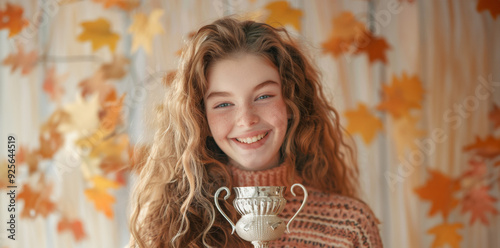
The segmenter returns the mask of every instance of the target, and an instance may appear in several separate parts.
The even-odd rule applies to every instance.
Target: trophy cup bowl
[[[233,206],[242,217],[234,224],[221,209],[218,201],[218,197],[221,191],[225,190],[227,193],[223,200],[229,199],[231,192],[227,187],[222,187],[218,189],[214,196],[215,205],[219,211],[232,226],[232,235],[235,230],[241,238],[252,243],[255,248],[261,248],[268,247],[269,241],[275,240],[281,237],[285,231],[289,232],[289,225],[305,205],[308,195],[304,186],[300,184],[294,184],[291,188],[291,193],[296,196],[293,190],[296,186],[301,187],[304,192],[304,199],[301,206],[286,225],[283,219],[277,216],[283,211],[286,204],[286,200],[283,195],[286,186],[263,186],[235,187],[236,196],[233,202]]]

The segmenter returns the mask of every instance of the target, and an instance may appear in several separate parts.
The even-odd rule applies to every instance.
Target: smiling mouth
[[[256,142],[264,138],[268,133],[268,132],[252,137],[244,138],[235,138],[238,142],[247,144],[251,144]]]

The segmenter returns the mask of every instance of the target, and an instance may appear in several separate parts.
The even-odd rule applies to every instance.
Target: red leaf
[[[468,191],[464,197],[463,202],[462,213],[471,211],[471,218],[470,222],[471,226],[476,220],[476,219],[480,219],[483,224],[489,225],[488,217],[486,215],[487,212],[491,212],[493,216],[499,213],[495,208],[494,203],[498,200],[488,194],[490,187],[484,186],[478,186],[480,187],[475,187]]]
[[[494,19],[500,14],[500,1],[496,0],[479,0],[476,7],[478,12],[485,11],[489,11]]]

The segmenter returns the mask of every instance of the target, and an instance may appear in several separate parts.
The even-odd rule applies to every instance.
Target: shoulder
[[[350,197],[332,193],[327,193],[311,188],[307,188],[309,195],[305,206],[297,218],[299,225],[310,230],[317,230],[322,235],[332,237],[332,241],[347,244],[350,244],[345,247],[382,247],[378,226],[376,218],[368,205],[361,201]],[[292,197],[290,202],[292,206],[298,206],[302,201],[302,196]]]

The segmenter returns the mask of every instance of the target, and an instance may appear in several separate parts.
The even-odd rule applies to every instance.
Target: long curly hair
[[[222,186],[233,187],[231,172],[227,166],[227,157],[217,146],[210,134],[203,98],[207,89],[207,71],[210,65],[238,53],[247,53],[261,56],[275,65],[281,78],[283,99],[292,116],[288,124],[288,130],[280,151],[281,157],[291,169],[291,178],[298,175],[304,184],[328,192],[357,197],[358,170],[353,150],[347,143],[340,125],[338,113],[329,103],[323,92],[318,71],[310,59],[302,52],[300,44],[282,28],[274,28],[266,24],[252,21],[241,21],[227,16],[203,27],[190,40],[182,53],[180,66],[167,91],[163,107],[159,115],[159,127],[146,161],[140,171],[138,180],[133,191],[130,224],[134,245],[142,247],[248,247],[248,243],[231,234],[231,227],[215,209],[213,199],[215,191]],[[234,220],[237,216],[234,208],[226,201],[221,201],[223,210]]]

